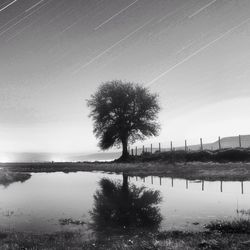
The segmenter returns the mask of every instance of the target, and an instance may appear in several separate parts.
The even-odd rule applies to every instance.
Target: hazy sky
[[[160,137],[146,142],[161,142],[166,145],[172,140],[179,145],[186,139],[191,143],[198,143],[201,136],[207,141],[214,141],[219,136],[250,134],[250,0],[0,0],[0,152],[84,152],[97,151],[97,141],[92,132],[92,122],[88,117],[89,112],[86,106],[86,101],[101,82],[116,79],[138,82],[150,87],[152,91],[159,93],[162,109],[160,116],[162,131]]]

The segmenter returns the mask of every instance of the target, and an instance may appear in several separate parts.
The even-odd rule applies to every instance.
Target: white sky
[[[92,123],[88,116],[89,111],[86,106],[86,100],[97,88],[101,82],[116,79],[127,80],[150,85],[151,91],[159,93],[162,109],[160,116],[162,127],[160,137],[151,139],[143,143],[160,142],[167,145],[171,139],[178,145],[182,145],[185,138],[191,143],[198,143],[201,136],[208,142],[216,140],[218,136],[227,136],[250,133],[249,103],[250,93],[250,0],[177,0],[173,1],[157,0],[122,1],[112,0],[102,1],[58,0],[50,1],[29,0],[25,1],[7,1],[5,5],[1,5],[0,22],[0,152],[98,152],[97,141],[92,132]]]

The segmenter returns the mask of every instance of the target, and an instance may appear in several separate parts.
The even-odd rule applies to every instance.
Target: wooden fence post
[[[187,151],[187,140],[185,140],[185,151]]]
[[[242,147],[241,140],[241,135],[239,135],[239,147],[241,148]]]
[[[203,142],[201,137],[200,139],[200,146],[201,152],[203,149]]]
[[[218,139],[219,146],[219,150],[221,150],[221,140],[220,135]]]
[[[137,157],[137,147],[136,145],[135,154]]]
[[[171,152],[173,151],[173,144],[171,140],[170,144]]]
[[[134,156],[134,153],[132,148],[131,151],[131,155]]]
[[[161,143],[159,143],[159,152],[161,152]]]
[[[144,153],[144,146],[143,144],[142,153],[143,155]]]
[[[152,144],[151,145],[151,155],[153,153]]]

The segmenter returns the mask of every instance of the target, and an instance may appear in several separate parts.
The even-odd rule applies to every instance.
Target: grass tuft
[[[211,222],[207,225],[205,227],[211,231],[218,231],[222,233],[228,233],[239,234],[243,233],[246,234],[250,234],[250,219],[234,219],[236,220],[228,221],[221,221],[219,220]]]

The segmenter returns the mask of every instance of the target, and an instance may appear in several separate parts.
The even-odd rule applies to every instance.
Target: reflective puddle
[[[120,175],[95,172],[80,172],[76,173],[34,173],[30,179],[22,183],[17,182],[5,187],[0,185],[0,229],[5,230],[14,230],[26,232],[53,232],[61,230],[82,230],[88,234],[95,228],[100,228],[120,226],[126,227],[131,225],[136,226],[150,226],[158,227],[164,230],[202,230],[204,225],[212,220],[249,216],[250,202],[250,182],[227,182],[189,181],[181,179],[162,178],[149,176],[145,178],[135,177],[124,178]],[[93,224],[90,229],[89,223]]]

